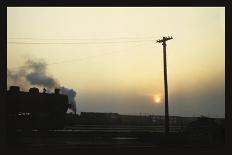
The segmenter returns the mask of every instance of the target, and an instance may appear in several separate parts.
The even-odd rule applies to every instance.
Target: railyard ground
[[[29,132],[18,131],[10,136],[8,143],[9,152],[11,153],[41,151],[39,152],[59,151],[73,151],[77,150],[78,151],[103,150],[107,151],[108,150],[151,150],[162,148],[198,148],[203,149],[214,148],[212,149],[224,147],[224,143],[220,141],[212,141],[210,136],[206,137],[193,135],[182,135],[180,127],[170,127],[170,131],[169,135],[164,135],[164,128],[161,126],[122,126],[88,125],[77,125],[72,127],[68,126],[63,130],[58,130],[46,132],[33,131]]]

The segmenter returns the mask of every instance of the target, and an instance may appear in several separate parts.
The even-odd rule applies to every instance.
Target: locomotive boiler
[[[20,87],[16,86],[11,86],[7,93],[7,117],[8,119],[7,124],[8,128],[12,129],[31,130],[37,129],[38,130],[42,130],[63,129],[65,121],[64,123],[65,114],[69,106],[68,96],[59,93],[59,89],[55,89],[55,93],[40,93],[38,88],[30,88],[28,92],[20,91]]]

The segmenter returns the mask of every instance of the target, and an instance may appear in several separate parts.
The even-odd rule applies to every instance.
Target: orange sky
[[[26,60],[44,60],[47,64],[47,73],[56,79],[60,84],[78,91],[77,99],[79,111],[109,111],[127,113],[137,113],[141,112],[148,113],[163,113],[163,60],[162,45],[154,42],[164,36],[173,36],[173,40],[168,41],[167,50],[168,78],[170,101],[170,113],[174,114],[193,115],[208,114],[209,112],[216,115],[224,116],[225,97],[223,93],[224,89],[225,61],[225,8],[221,7],[202,7],[198,8],[190,7],[186,8],[140,7],[133,7],[129,8],[125,7],[97,7],[93,8],[89,7],[51,8],[47,7],[31,8],[23,8],[11,7],[7,9],[8,59],[8,69],[15,71],[18,67],[23,66]],[[154,97],[160,98],[159,104],[156,104]],[[107,99],[101,96],[111,96]],[[217,95],[217,99],[213,98]]]

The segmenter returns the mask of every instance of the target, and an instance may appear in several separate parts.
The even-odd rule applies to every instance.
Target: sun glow
[[[159,103],[160,102],[160,98],[155,98],[155,102]]]
[[[153,98],[154,102],[158,104],[161,103],[161,96],[159,95],[154,95]]]

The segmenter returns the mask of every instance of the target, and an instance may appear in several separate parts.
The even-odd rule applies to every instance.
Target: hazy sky
[[[171,8],[167,7],[74,7],[67,8],[32,7],[8,7],[7,12],[8,55],[7,62],[8,69],[15,73],[28,60],[43,61],[47,64],[46,73],[55,79],[63,86],[74,89],[77,93],[77,111],[114,112],[133,114],[143,113],[156,114],[164,114],[163,63],[162,45],[155,42],[165,36],[173,36],[173,39],[167,42],[167,56],[170,115],[193,116],[203,115],[217,117],[224,117],[225,113],[225,7],[191,7],[181,8],[175,7]],[[34,85],[26,85],[21,81],[20,86],[25,89]],[[8,86],[16,83],[8,79]]]

